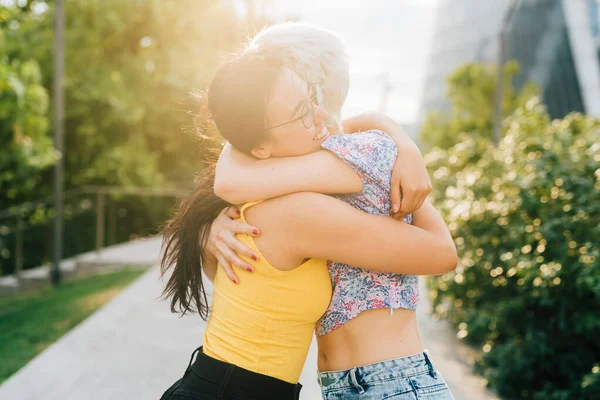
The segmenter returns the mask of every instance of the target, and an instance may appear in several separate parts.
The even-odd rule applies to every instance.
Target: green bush
[[[456,271],[429,281],[436,314],[450,319],[459,328],[458,337],[483,349],[477,368],[504,399],[600,399],[600,275],[600,123],[579,114],[572,114],[561,120],[550,121],[545,109],[534,97],[505,120],[506,135],[496,149],[484,138],[462,136],[459,143],[447,150],[434,150],[426,156],[435,185],[434,200],[447,221],[461,258]]]

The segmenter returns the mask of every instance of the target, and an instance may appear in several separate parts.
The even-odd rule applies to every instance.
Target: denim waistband
[[[423,374],[428,374],[435,378],[437,376],[437,372],[431,361],[427,349],[421,353],[413,355],[361,366],[346,370],[340,371],[333,371],[318,373],[318,379],[323,391],[336,390],[355,386],[354,387],[403,378],[407,378]]]

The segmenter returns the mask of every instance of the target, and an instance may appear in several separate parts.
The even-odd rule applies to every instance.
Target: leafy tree
[[[494,119],[494,102],[497,76],[495,68],[489,68],[481,64],[472,63],[461,66],[447,78],[447,95],[451,103],[451,113],[433,112],[428,115],[421,130],[420,139],[429,148],[437,147],[447,149],[463,140],[465,133],[472,137],[480,137],[486,139],[491,139]],[[514,90],[511,83],[512,79],[518,74],[519,68],[517,62],[510,62],[505,65],[504,76],[503,115],[509,115],[519,107],[523,106],[528,99],[539,91],[533,83],[526,84],[521,90]]]
[[[190,93],[203,91],[222,58],[235,50],[245,39],[249,24],[244,15],[238,12],[234,1],[192,0],[80,0],[65,2],[66,19],[65,42],[65,186],[67,190],[85,185],[158,186],[191,185],[195,175],[203,166],[207,148],[216,145],[210,139],[197,140],[193,118],[200,106]],[[53,70],[54,1],[19,0],[14,2],[4,1],[0,7],[0,31],[3,39],[0,55],[0,139],[3,146],[0,155],[0,210],[27,200],[32,200],[52,195],[52,172],[49,168],[55,156],[51,145],[49,125],[48,93],[52,93]],[[171,204],[132,197],[114,200],[111,207],[118,203],[119,223],[117,236],[126,240],[130,235],[149,233],[164,219]],[[89,248],[93,241],[93,217],[88,216],[76,223],[76,209],[90,210],[90,200],[74,199],[65,208],[67,223],[65,230],[65,255],[71,255]],[[38,265],[50,254],[39,249],[50,249],[51,232],[41,230],[25,234],[26,246],[39,250],[25,253],[25,267]],[[11,230],[12,221],[0,221],[0,266],[9,273],[13,264],[14,237]],[[44,223],[53,211],[43,208],[26,217],[28,223]],[[27,99],[18,101],[14,87],[20,81]],[[4,143],[21,146],[22,150],[9,152]],[[257,17],[252,25],[259,27],[267,22]],[[200,130],[208,127],[199,117]],[[17,159],[22,160],[18,170],[14,166]],[[35,167],[36,174],[24,172]]]
[[[35,60],[10,60],[6,52],[6,39],[0,30],[0,149],[0,210],[7,204],[25,199],[41,181],[41,171],[54,162],[54,151],[52,142],[48,135],[48,93],[41,84],[41,75],[39,67]],[[5,17],[2,12],[0,18]]]
[[[197,107],[189,93],[203,90],[221,59],[244,40],[248,23],[235,12],[233,2],[216,2],[208,0],[141,0],[135,1],[107,0],[81,0],[76,2],[66,2],[66,68],[65,163],[67,188],[84,184],[103,184],[159,186],[170,182],[189,181],[202,166],[202,150],[193,132],[190,112],[195,112]],[[12,21],[6,21],[7,26],[11,24],[16,29],[6,29],[12,43],[8,51],[10,59],[37,59],[42,69],[44,86],[50,91],[53,77],[52,63],[53,49],[53,2],[22,1],[13,7]]]

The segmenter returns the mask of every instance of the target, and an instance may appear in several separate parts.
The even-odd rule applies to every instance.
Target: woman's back
[[[244,259],[254,266],[254,273],[239,273],[239,284],[235,285],[219,267],[214,283],[214,292],[210,318],[204,337],[204,352],[212,357],[252,371],[294,383],[298,381],[312,338],[315,324],[329,305],[332,290],[325,260],[311,259],[291,265],[294,261],[281,252],[271,251],[279,247],[278,241],[285,237],[284,233],[262,228],[261,247],[267,249],[269,257],[278,268],[269,263],[250,235],[238,235],[238,239],[257,252],[259,260]],[[257,207],[259,223],[264,219],[278,220],[270,211],[269,203],[276,200],[265,202]],[[248,203],[241,209],[241,220],[246,222],[246,210],[257,203]],[[276,229],[286,229],[269,223]]]

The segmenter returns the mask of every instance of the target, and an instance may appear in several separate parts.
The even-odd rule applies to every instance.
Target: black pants
[[[250,371],[225,362],[220,361],[205,355],[200,347],[194,351],[183,377],[172,385],[163,395],[160,400],[211,400],[215,399],[240,400],[298,400],[299,396],[301,385],[289,383],[275,378]],[[196,361],[192,364],[193,357],[197,353]]]

